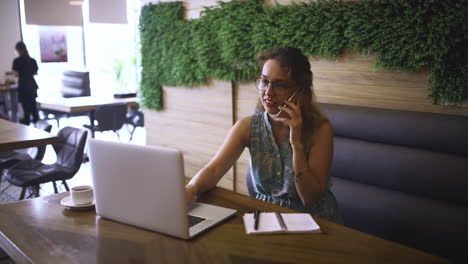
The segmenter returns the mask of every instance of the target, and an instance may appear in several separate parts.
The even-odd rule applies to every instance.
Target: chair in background
[[[0,91],[0,105],[2,105],[2,111],[0,111],[1,116],[0,118],[16,122],[18,121],[18,93],[17,89],[6,89],[8,90],[4,90]]]
[[[123,103],[117,104],[105,105],[98,108],[95,112],[95,120],[97,123],[92,127],[89,125],[85,125],[83,126],[95,132],[113,131],[120,138],[118,132],[126,122],[127,104]]]
[[[46,149],[46,145],[42,146],[32,148],[22,149],[14,151],[10,151],[0,152],[0,185],[2,178],[3,174],[2,170],[7,169],[22,161],[34,159],[34,160],[41,161],[45,154]],[[45,131],[50,133],[52,126],[46,122],[42,121],[36,124],[36,128],[41,129]]]
[[[4,97],[0,95],[0,106],[2,107],[3,111],[4,112],[2,113],[1,111],[0,114],[2,114],[3,117],[5,115],[3,114],[4,113],[9,113],[8,112],[8,111],[6,103]],[[8,119],[7,117],[6,119]]]
[[[131,126],[130,137],[129,141],[131,141],[136,128],[139,127],[144,127],[144,114],[139,107],[133,107],[127,112],[126,117],[126,124],[127,124]]]
[[[91,95],[90,88],[90,83],[89,72],[85,71],[66,71],[63,72],[61,92],[63,97],[68,98],[72,97],[89,96]]]
[[[30,190],[30,196],[34,195],[35,197],[39,197],[39,186],[44,183],[51,182],[53,183],[55,193],[58,193],[56,181],[61,181],[67,191],[69,190],[66,180],[71,179],[78,171],[83,160],[84,152],[84,148],[87,136],[87,131],[81,129],[70,127],[65,127],[59,131],[58,136],[60,139],[60,143],[54,144],[53,147],[57,155],[57,159],[55,164],[44,164],[36,160],[31,160],[21,161],[11,168],[5,171],[4,176],[7,181],[11,184],[22,188],[19,200],[24,199],[26,190]]]
[[[62,97],[66,98],[86,96],[91,96],[90,87],[90,81],[89,72],[85,71],[64,71],[62,78],[62,84],[61,91]],[[59,128],[59,119],[64,116],[69,117],[71,116],[70,114],[65,114],[61,112],[57,111],[41,109],[46,119],[55,119]],[[72,116],[79,116],[83,115],[88,113],[77,113]]]
[[[45,154],[46,146],[41,146],[13,151],[0,152],[0,169],[4,169],[8,168],[12,166],[16,163],[22,160],[34,159],[41,161]],[[47,122],[41,121],[36,124],[36,128],[43,130],[50,133],[51,129],[52,129],[52,125],[48,124]]]
[[[42,160],[45,154],[47,145],[43,145],[45,146],[31,147],[33,148],[21,149],[15,151],[17,152],[27,154],[33,159],[40,161]],[[36,123],[35,128],[40,129],[50,133],[53,126],[45,121],[40,121]]]
[[[1,247],[0,249],[0,261],[9,259],[9,257],[6,253]],[[7,263],[11,263],[9,262],[4,262]]]

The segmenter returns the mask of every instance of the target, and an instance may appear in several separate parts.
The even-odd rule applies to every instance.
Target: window
[[[42,97],[49,96],[60,96],[62,72],[68,70],[86,70],[90,72],[91,95],[108,95],[118,92],[136,92],[139,81],[138,58],[139,54],[138,45],[138,23],[141,1],[127,0],[127,12],[128,24],[105,24],[89,22],[88,1],[84,1],[82,6],[83,12],[83,26],[53,26],[64,31],[66,36],[68,62],[41,62],[40,35],[40,30],[51,26],[27,25],[25,18],[24,0],[20,0],[21,23],[23,39],[28,48],[30,55],[38,61],[39,71],[36,79],[39,86],[38,95]]]

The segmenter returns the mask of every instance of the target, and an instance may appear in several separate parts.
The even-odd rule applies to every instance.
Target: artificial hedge
[[[371,0],[355,2],[345,2],[330,0],[284,6],[268,7],[264,6],[261,0],[253,0],[241,1],[235,0],[231,2],[219,2],[219,6],[205,9],[200,19],[183,20],[183,2],[172,2],[145,5],[142,9],[140,20],[142,71],[141,91],[144,105],[149,108],[159,110],[162,106],[161,85],[180,86],[191,86],[205,84],[208,78],[214,78],[222,80],[247,81],[255,79],[259,72],[256,55],[260,51],[283,46],[292,46],[300,48],[307,56],[320,56],[331,59],[341,56],[345,49],[361,51],[361,53],[377,55],[376,68],[385,68],[397,71],[417,71],[423,69],[429,69],[429,96],[437,103],[459,103],[468,98],[468,22],[465,16],[468,12],[468,0]]]

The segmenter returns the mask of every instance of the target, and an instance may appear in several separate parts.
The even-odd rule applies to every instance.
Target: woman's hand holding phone
[[[279,107],[280,110],[276,115],[277,118],[288,118],[290,119],[291,117],[287,112],[282,109],[282,108],[287,107],[287,106],[286,101],[284,105]],[[296,102],[296,98],[298,93],[298,90],[296,89],[287,101],[287,102],[291,102],[295,103]]]
[[[277,119],[285,125],[290,126],[290,142],[293,146],[295,142],[301,142],[302,124],[302,115],[300,107],[300,103],[295,103],[295,99],[297,95],[296,90],[291,97],[286,101],[284,105],[279,107],[280,111],[277,114]]]

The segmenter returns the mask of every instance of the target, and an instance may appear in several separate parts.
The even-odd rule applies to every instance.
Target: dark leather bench
[[[334,158],[331,171],[332,181],[332,190],[337,198],[346,226],[434,254],[448,258],[455,263],[466,263],[468,256],[468,117],[462,116],[404,111],[326,104],[320,104],[322,111],[330,120],[334,129]]]

